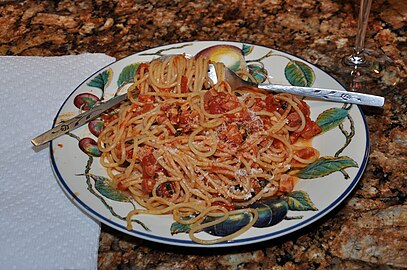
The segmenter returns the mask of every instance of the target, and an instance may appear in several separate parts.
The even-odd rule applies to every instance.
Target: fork
[[[268,84],[259,84],[244,80],[231,70],[225,66],[225,80],[230,85],[233,90],[244,87],[255,87],[274,92],[280,92],[294,94],[294,95],[310,97],[327,101],[341,102],[362,105],[375,106],[379,107],[384,105],[384,99],[383,97],[360,93],[329,89],[310,87],[304,87],[288,85]],[[215,66],[210,63],[208,74],[209,78],[216,84],[218,80],[216,73]]]

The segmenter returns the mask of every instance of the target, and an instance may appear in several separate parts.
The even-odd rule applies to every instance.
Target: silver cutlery
[[[232,89],[236,89],[240,87],[256,87],[268,90],[272,92],[282,92],[329,101],[358,104],[358,105],[379,106],[383,106],[384,102],[384,98],[379,96],[339,90],[328,89],[309,87],[303,87],[286,85],[266,84],[257,84],[243,80],[231,70],[225,67],[225,79],[230,85]],[[38,146],[48,142],[81,126],[98,117],[107,110],[117,105],[121,102],[127,100],[127,93],[115,97],[105,102],[95,106],[89,110],[78,115],[70,120],[62,122],[50,130],[38,136],[31,141],[33,145]],[[215,84],[218,80],[215,69],[215,68],[212,64],[209,67],[208,76]]]

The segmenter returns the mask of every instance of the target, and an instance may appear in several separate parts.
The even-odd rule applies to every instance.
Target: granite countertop
[[[345,269],[396,269],[407,268],[407,206],[406,202],[407,184],[406,174],[407,140],[406,122],[407,60],[406,38],[407,2],[396,0],[374,0],[372,8],[366,42],[367,49],[382,51],[391,59],[396,69],[386,70],[385,75],[372,85],[370,92],[387,97],[383,110],[365,110],[368,125],[370,130],[371,150],[366,170],[358,185],[345,202],[321,220],[301,230],[283,237],[254,245],[224,249],[195,249],[166,246],[131,237],[102,225],[98,264],[100,269]],[[195,40],[225,40],[259,44],[294,54],[318,66],[346,84],[346,77],[339,73],[339,59],[351,50],[356,32],[357,1],[314,0],[224,1],[173,1],[103,0],[15,1],[0,1],[0,55],[34,55],[49,56],[98,52],[118,58],[160,45]]]

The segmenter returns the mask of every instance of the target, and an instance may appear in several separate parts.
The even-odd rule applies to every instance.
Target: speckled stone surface
[[[189,249],[160,245],[131,237],[104,226],[101,233],[98,265],[100,269],[400,269],[407,268],[407,180],[406,176],[407,138],[406,124],[407,62],[406,32],[407,28],[407,1],[391,0],[374,0],[365,45],[370,50],[384,52],[393,62],[395,69],[386,70],[378,80],[371,84],[369,92],[385,96],[386,104],[382,110],[365,110],[370,133],[371,151],[367,168],[359,184],[346,201],[323,219],[304,229],[284,237],[254,245],[225,249]],[[38,55],[47,56],[99,52],[120,58],[139,51],[161,45],[192,40],[227,40],[258,44],[292,53],[318,66],[346,84],[348,77],[339,72],[339,59],[351,50],[356,32],[358,1],[342,0],[297,0],[185,1],[92,0],[84,1],[4,1],[0,2],[0,55]]]

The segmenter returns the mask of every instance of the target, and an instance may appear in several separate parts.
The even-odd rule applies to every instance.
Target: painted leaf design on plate
[[[170,228],[170,233],[173,235],[179,233],[189,233],[189,232],[191,228],[191,224],[183,224],[176,222],[172,223],[172,224]]]
[[[354,160],[349,157],[345,156],[339,157],[335,157],[325,156],[327,157],[322,157],[316,161],[298,171],[296,174],[296,176],[302,179],[312,179],[322,177],[330,174],[334,172],[342,170],[346,168],[353,167],[358,167],[358,164]]]
[[[340,108],[331,108],[327,110],[326,110],[319,115],[316,120],[317,125],[321,128],[322,132],[325,132],[334,128],[341,124],[348,115],[349,114],[349,110],[348,109]]]
[[[123,202],[127,202],[130,200],[129,197],[116,190],[108,184],[108,178],[91,174],[91,178],[95,180],[95,187],[98,192],[107,198],[108,198],[115,201]]]
[[[302,62],[294,60],[291,60],[286,66],[284,72],[286,78],[290,83],[292,85],[299,86],[308,87],[312,86],[315,80],[315,74],[311,67],[310,67],[306,64]]]
[[[313,203],[310,198],[308,194],[304,191],[294,191],[288,194],[287,194],[285,198],[287,202],[289,209],[289,210],[298,211],[310,211],[310,210],[314,211],[318,211],[318,210]]]
[[[254,47],[246,44],[243,44],[242,49],[242,54],[245,56],[249,55],[252,51],[253,51]]]
[[[140,64],[141,63],[135,63],[124,67],[119,76],[117,83],[118,86],[121,87],[126,84],[134,82],[134,77],[138,68]]]
[[[100,73],[91,80],[87,85],[91,87],[95,87],[101,89],[103,93],[104,91],[110,83],[111,80],[113,76],[113,70],[110,68]]]

